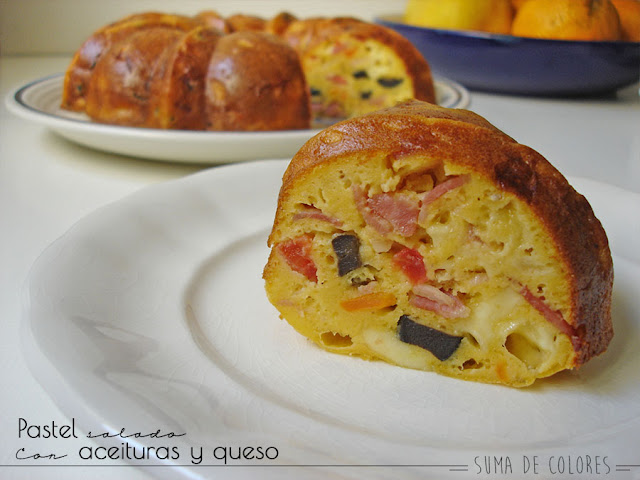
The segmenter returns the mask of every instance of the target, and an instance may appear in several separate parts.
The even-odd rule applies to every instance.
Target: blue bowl
[[[380,17],[376,22],[395,30],[410,40],[428,61],[434,73],[452,79],[471,89],[513,94],[548,96],[577,96],[606,94],[640,81],[640,42],[612,42],[547,40],[485,33],[425,28],[406,24],[394,17]]]

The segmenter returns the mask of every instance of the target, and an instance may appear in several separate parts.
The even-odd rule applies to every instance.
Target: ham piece
[[[334,225],[338,227],[342,227],[342,222],[338,219],[325,214],[319,209],[311,205],[303,205],[302,209],[293,215],[292,219],[295,221],[306,218],[310,218],[319,220],[327,222]]]
[[[420,222],[424,221],[428,213],[428,208],[430,204],[448,192],[457,188],[465,184],[469,179],[469,175],[460,175],[451,177],[436,186],[431,190],[425,193],[422,199],[418,220]]]
[[[417,221],[419,210],[418,201],[406,195],[398,193],[393,194],[389,193],[381,193],[368,198],[363,190],[355,185],[352,189],[356,206],[366,223],[383,236],[393,231],[404,237],[410,237],[416,232],[417,226]]]
[[[412,305],[422,309],[431,311],[439,315],[450,319],[467,317],[470,312],[469,308],[456,297],[432,285],[424,283],[413,287],[412,292],[414,295],[409,300]]]
[[[562,316],[560,312],[551,309],[543,300],[532,293],[527,286],[523,286],[520,291],[520,294],[524,297],[526,301],[545,317],[545,319],[558,328],[562,332],[571,337],[575,335],[575,332],[572,326],[568,324]]]

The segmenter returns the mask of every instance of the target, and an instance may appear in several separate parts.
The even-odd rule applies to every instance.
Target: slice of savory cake
[[[469,380],[521,387],[562,370],[575,368],[606,350],[613,334],[610,312],[613,270],[606,234],[585,198],[576,192],[559,172],[535,151],[518,143],[480,117],[468,111],[445,109],[417,100],[337,124],[311,139],[293,158],[283,178],[274,225],[268,241],[272,251],[263,273],[269,300],[296,330],[328,351],[359,356]]]

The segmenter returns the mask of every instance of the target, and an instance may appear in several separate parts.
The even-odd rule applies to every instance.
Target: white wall
[[[84,39],[101,26],[128,14],[152,10],[175,13],[194,14],[202,10],[215,10],[224,15],[239,13],[255,14],[268,17],[285,10],[301,17],[347,15],[356,16],[365,20],[372,20],[376,15],[401,12],[404,8],[405,0],[282,0],[275,1],[261,0],[235,0],[231,1],[211,0],[0,0],[0,53],[4,55],[28,54],[71,54],[77,49]]]

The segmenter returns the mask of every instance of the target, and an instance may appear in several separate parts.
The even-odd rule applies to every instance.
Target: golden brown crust
[[[213,28],[221,32],[226,34],[232,32],[232,28],[228,21],[221,15],[217,12],[213,10],[207,10],[199,12],[194,18],[198,21],[201,22],[206,26]]]
[[[297,21],[297,18],[289,12],[281,12],[274,17],[268,20],[265,26],[265,31],[272,34],[280,36],[288,29],[293,22]]]
[[[172,28],[156,27],[134,33],[122,41],[113,45],[99,60],[94,70],[91,88],[88,92],[86,112],[92,119],[105,123],[156,128],[191,129],[202,129],[206,127],[204,107],[204,79],[209,58],[221,34],[216,30],[206,27],[197,27],[185,33]]]
[[[338,17],[334,18],[318,17],[302,19],[291,22],[282,34],[286,41],[295,48],[298,52],[303,53],[318,44],[351,27],[363,22],[359,20],[351,17]]]
[[[585,198],[576,192],[561,174],[538,153],[518,143],[482,118],[468,111],[446,109],[414,100],[402,105],[339,123],[326,129],[305,144],[292,160],[284,175],[278,211],[289,193],[289,186],[293,179],[311,174],[315,166],[334,159],[356,154],[363,160],[369,153],[384,154],[394,157],[422,153],[464,166],[514,194],[531,207],[555,242],[561,261],[566,267],[570,284],[572,303],[572,316],[566,319],[573,330],[572,340],[576,353],[575,366],[579,366],[592,357],[605,351],[613,335],[610,311],[613,279],[613,267],[606,234]],[[277,218],[273,225],[280,224]]]
[[[219,42],[211,58],[206,87],[208,119],[210,123],[207,128],[214,130],[270,130],[305,129],[310,127],[311,114],[308,88],[297,56],[294,50],[278,37],[265,33],[246,31],[224,36]]]
[[[211,130],[241,130],[246,131],[304,129],[310,128],[311,114],[308,88],[296,52],[281,39],[268,33],[245,31],[225,35],[210,27],[198,26],[186,31],[162,25],[133,31],[104,51],[92,71],[92,84],[87,93],[85,111],[92,119],[105,123],[155,128]]]
[[[174,53],[176,44],[183,35],[179,30],[163,27],[157,27],[138,32],[127,36],[126,40],[117,43],[101,56],[94,69],[91,87],[87,93],[86,113],[90,117],[104,123],[121,124],[135,126],[155,126],[151,120],[153,101],[152,91],[160,88],[158,84],[162,82],[163,70],[156,68],[167,63]]]
[[[254,31],[261,32],[265,31],[268,22],[263,18],[253,15],[239,14],[235,14],[230,16],[226,19],[231,28],[231,32],[246,31]]]
[[[205,80],[209,61],[215,48],[223,35],[217,30],[205,26],[196,28],[184,34],[176,46],[175,54],[170,62],[171,68],[165,74],[166,79],[161,86],[162,90],[153,93],[157,105],[151,113],[152,118],[151,122],[161,128],[200,130],[206,129],[207,125],[205,103]]]
[[[610,314],[613,279],[613,266],[606,235],[587,200],[573,189],[563,176],[538,153],[524,145],[514,144],[505,152],[505,160],[486,171],[493,173],[492,179],[505,189],[511,191],[528,203],[542,220],[555,242],[570,275],[574,316],[567,321],[573,328],[575,334],[572,338],[577,355],[576,366],[583,364],[590,358],[604,352],[613,335],[613,329]]]
[[[109,47],[136,32],[150,28],[161,26],[182,31],[187,31],[201,24],[199,20],[184,16],[167,14],[156,12],[147,12],[145,13],[131,15],[103,27],[94,32],[82,45],[75,54],[66,72],[65,76],[61,106],[66,109],[77,111],[83,111],[86,104],[86,96],[91,76],[99,58]]]

